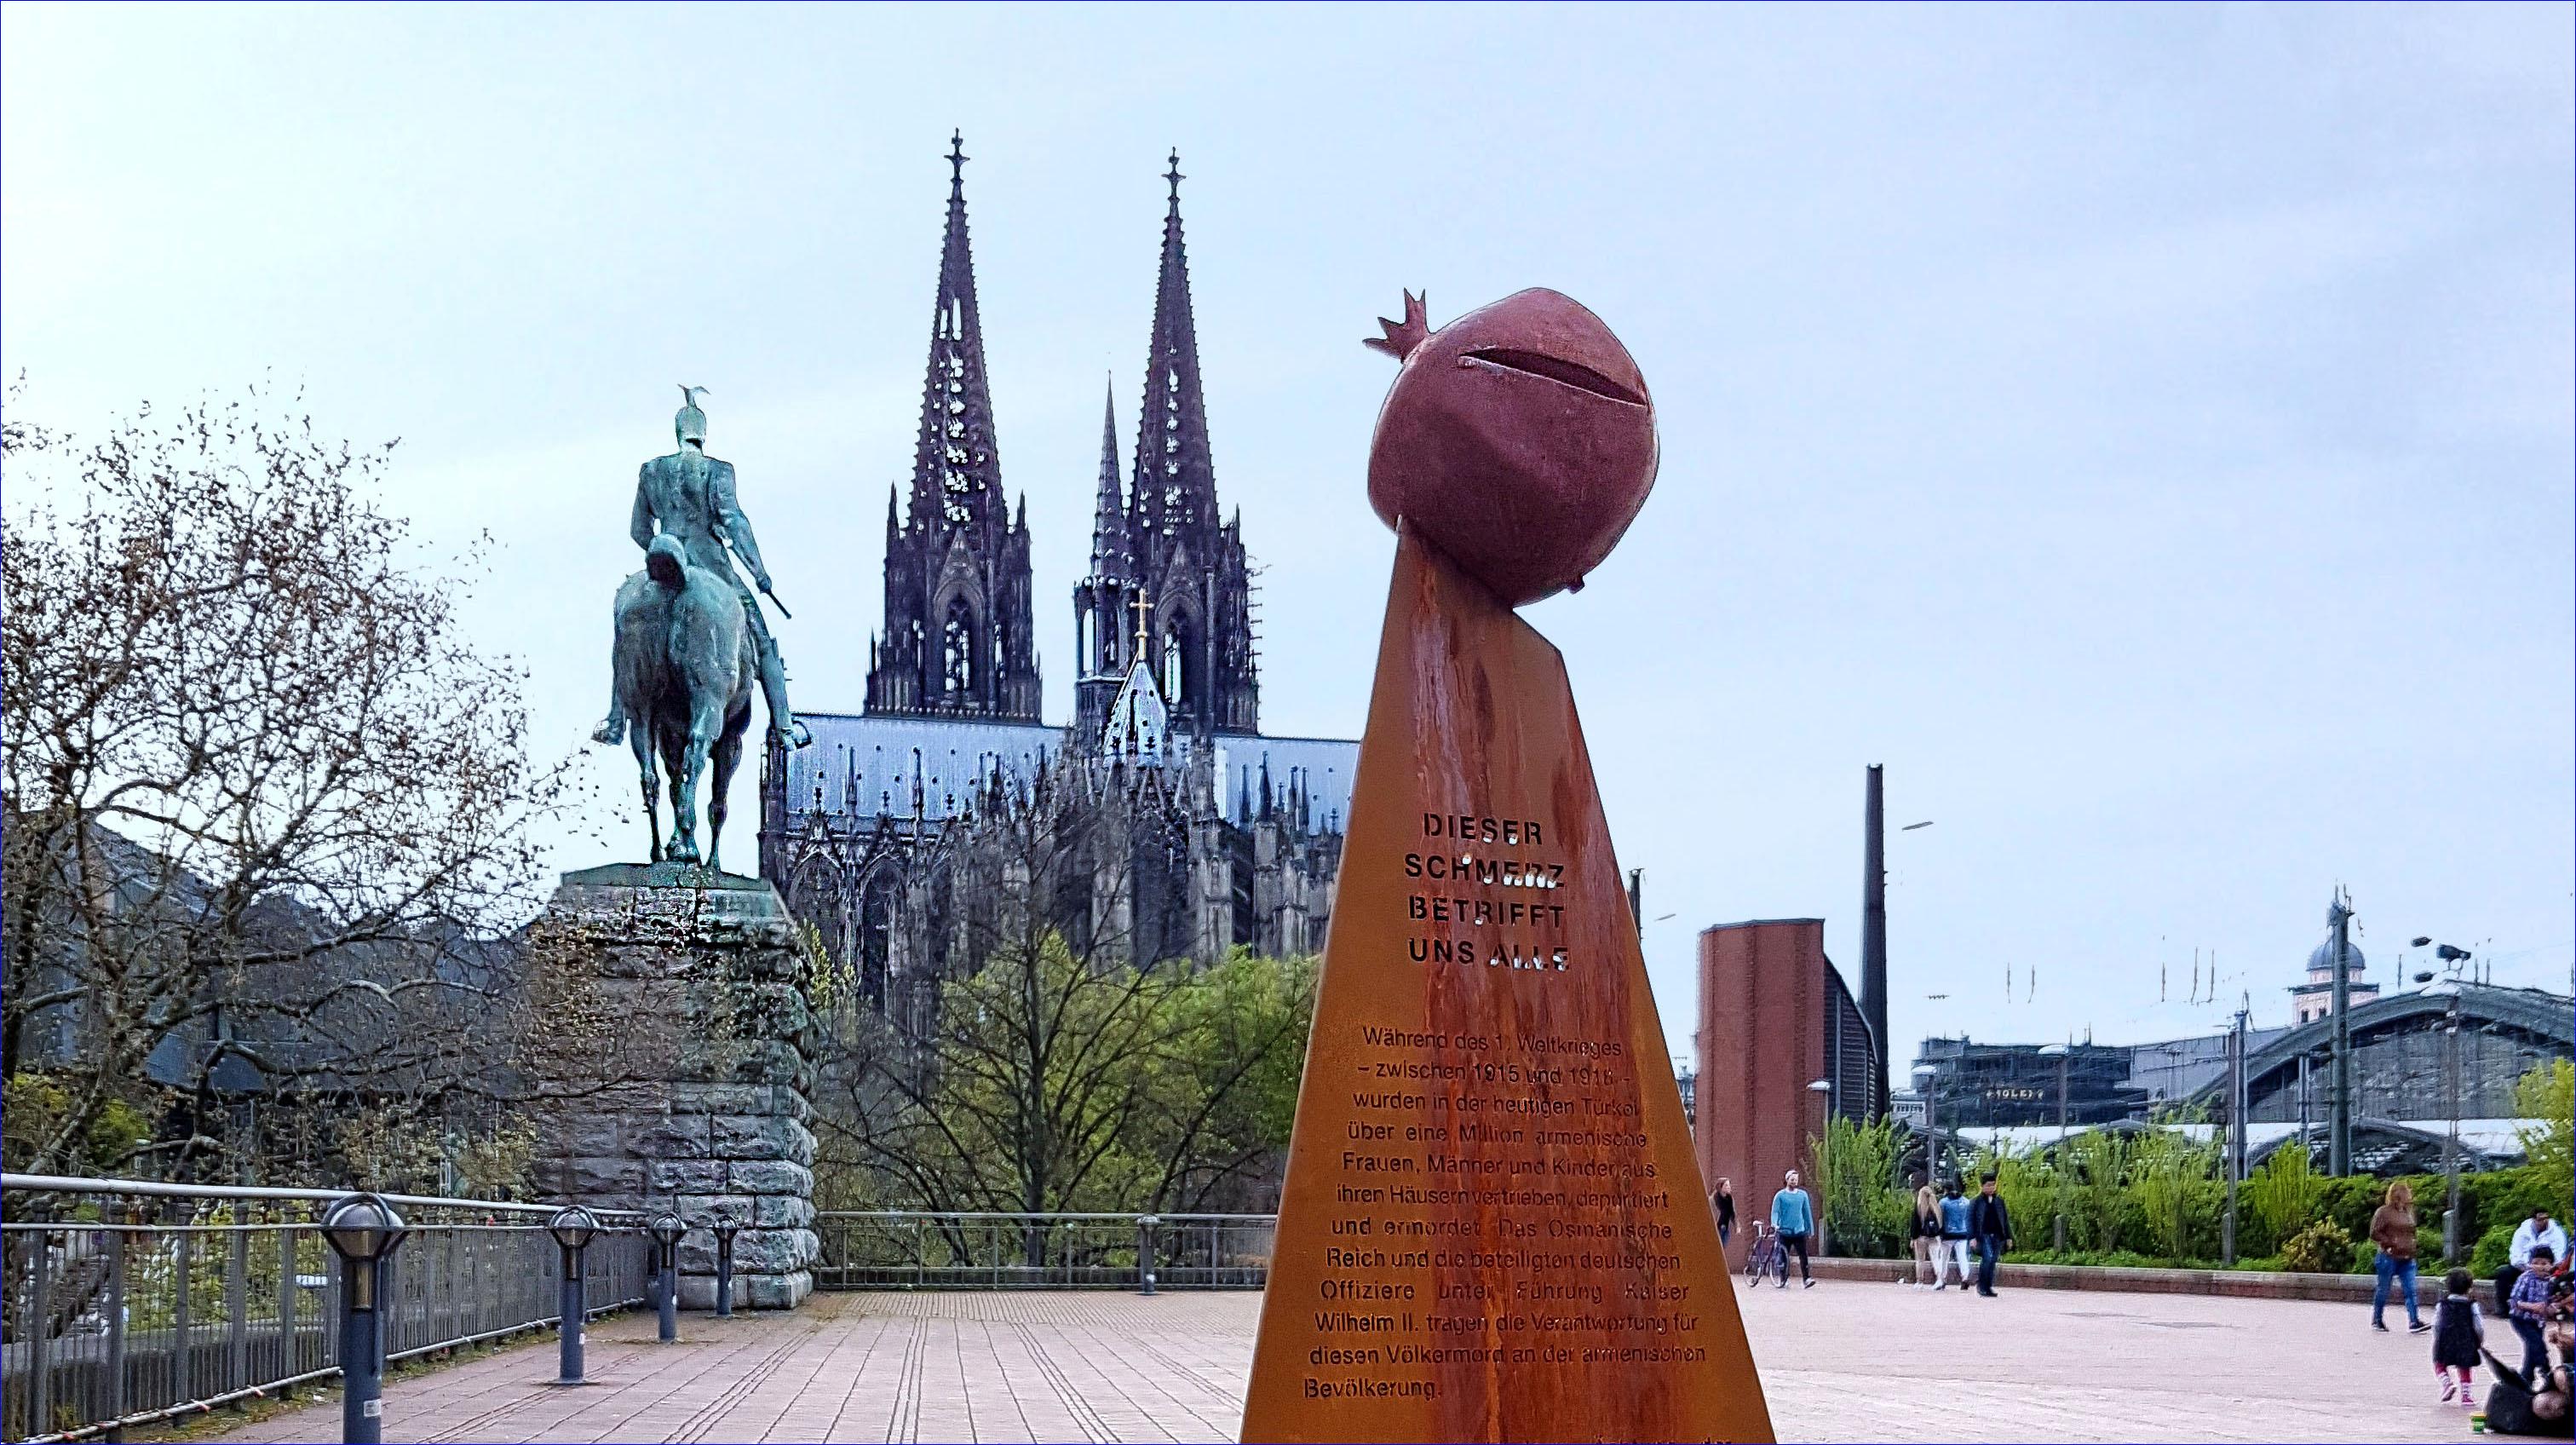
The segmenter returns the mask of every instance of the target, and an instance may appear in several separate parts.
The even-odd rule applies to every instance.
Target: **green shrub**
[[[1838,1116],[1829,1120],[1825,1135],[1809,1139],[1816,1196],[1830,1250],[1845,1257],[1888,1257],[1906,1249],[1905,1229],[1911,1215],[1910,1193],[1898,1185],[1899,1152],[1893,1119],[1862,1123]]]
[[[2116,1252],[2132,1233],[2129,1216],[2135,1205],[2126,1192],[2130,1146],[2125,1136],[2096,1129],[2068,1141],[2070,1244],[2079,1251]]]
[[[2509,1221],[2492,1226],[2479,1236],[2471,1252],[2469,1266],[2474,1276],[2482,1278],[2491,1277],[2506,1266],[2509,1260],[2512,1238],[2517,1226],[2516,1222]]]
[[[2282,1267],[2287,1271],[2306,1273],[2342,1273],[2354,1253],[2351,1233],[2331,1219],[2319,1219],[2285,1242],[2281,1251]]]
[[[2253,1171],[2245,1182],[2240,1219],[2240,1246],[2248,1253],[2270,1253],[2314,1220],[2319,1199],[2321,1179],[2314,1171],[2308,1149],[2293,1144],[2275,1150],[2261,1168]]]
[[[2375,1273],[2378,1250],[2375,1244],[2366,1239],[2355,1243],[2350,1264],[2346,1272],[2361,1274]]]
[[[2140,1135],[2133,1147],[2129,1186],[2143,1211],[2148,1239],[2161,1256],[2183,1261],[2212,1252],[2201,1249],[2202,1235],[2213,1215],[2210,1183],[2220,1156],[2215,1145],[2196,1143],[2175,1132],[2153,1131]]]

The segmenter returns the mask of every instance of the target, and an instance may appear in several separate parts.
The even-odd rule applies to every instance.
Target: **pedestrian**
[[[2547,1244],[2537,1244],[2530,1250],[2525,1267],[2517,1278],[2507,1305],[2508,1319],[2524,1343],[2522,1372],[2526,1378],[2537,1379],[2548,1365],[2543,1326],[2559,1312],[2553,1285],[2552,1269],[2557,1255]]]
[[[1936,1292],[1948,1288],[1948,1277],[1954,1264],[1962,1291],[1969,1287],[1969,1205],[1956,1178],[1946,1181],[1938,1207],[1941,1218],[1940,1237],[1931,1244],[1936,1267]]]
[[[2000,1255],[2011,1247],[2012,1231],[2008,1210],[1998,1191],[1997,1175],[1990,1170],[1982,1175],[1980,1194],[1971,1204],[1969,1226],[1979,1259],[1977,1291],[1981,1297],[1995,1298],[1994,1281]]]
[[[1721,1177],[1709,1198],[1723,1250],[1731,1240],[1731,1233],[1736,1221],[1736,1208],[1731,1189],[1731,1180]]]
[[[2496,1273],[2494,1299],[2498,1314],[2508,1314],[2507,1305],[2519,1276],[2528,1265],[2535,1246],[2547,1245],[2553,1260],[2566,1260],[2569,1255],[2569,1240],[2565,1230],[2553,1222],[2546,1206],[2534,1208],[2529,1218],[2518,1227],[2510,1242],[2508,1264]]]
[[[1779,1259],[1779,1287],[1785,1289],[1787,1281],[1787,1251],[1793,1248],[1797,1252],[1803,1288],[1812,1288],[1814,1283],[1809,1260],[1809,1244],[1814,1225],[1813,1201],[1801,1186],[1799,1171],[1791,1170],[1785,1174],[1784,1187],[1775,1194],[1771,1208],[1771,1222],[1783,1246]]]
[[[2376,1276],[2371,1325],[2376,1332],[2388,1332],[2383,1316],[2393,1281],[2401,1285],[2411,1333],[2422,1333],[2431,1328],[2419,1317],[2416,1254],[2417,1225],[2411,1188],[2402,1178],[2389,1184],[2383,1202],[2370,1221],[2369,1236],[2376,1248],[2374,1263]]]
[[[2456,1398],[2463,1408],[2475,1409],[2472,1378],[2484,1337],[2483,1326],[2473,1295],[2473,1279],[2468,1269],[2452,1268],[2445,1277],[2445,1296],[2437,1306],[2433,1334],[2432,1360],[2444,1403]]]
[[[1911,1288],[1937,1287],[1937,1268],[1933,1254],[1941,1247],[1942,1221],[1938,1196],[1928,1182],[1918,1186],[1915,1192],[1910,1231],[1911,1246],[1915,1261],[1915,1275],[1908,1283]]]

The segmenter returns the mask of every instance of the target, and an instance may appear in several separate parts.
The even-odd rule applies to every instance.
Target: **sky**
[[[1165,153],[1177,146],[1217,480],[1263,573],[1262,723],[1272,733],[1357,735],[1394,545],[1363,496],[1369,429],[1392,368],[1356,343],[1419,288],[1437,321],[1531,284],[1583,300],[1630,346],[1657,402],[1663,471],[1640,521],[1584,591],[1525,610],[1567,656],[1622,865],[1644,868],[1647,963],[1676,1054],[1690,1050],[1697,930],[1742,918],[1822,917],[1829,954],[1857,987],[1864,766],[1887,766],[1893,1053],[1929,1034],[2121,1042],[2205,1032],[2243,1001],[2278,1024],[2337,885],[2350,888],[2372,980],[2425,934],[2492,957],[2496,982],[2567,988],[2576,945],[2576,488],[2576,27],[2570,7],[1432,8],[0,7],[0,370],[27,378],[20,414],[79,433],[126,409],[267,385],[353,441],[401,440],[383,494],[437,560],[488,528],[500,544],[467,580],[466,627],[531,670],[532,750],[578,758],[597,800],[554,850],[563,869],[641,854],[629,757],[583,743],[605,706],[608,598],[636,558],[624,531],[636,464],[669,448],[678,381],[708,385],[712,453],[730,459],[792,621],[779,627],[800,707],[857,711],[879,607],[884,497],[911,464],[953,129],[960,129],[1003,481],[1028,503],[1049,720],[1071,715],[1071,588],[1086,564],[1104,385],[1131,447],[1163,209]]]

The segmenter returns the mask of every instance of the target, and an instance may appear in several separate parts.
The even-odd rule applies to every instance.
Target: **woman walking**
[[[2411,1333],[2421,1334],[2431,1328],[2419,1315],[2416,1270],[2416,1223],[2410,1186],[2401,1180],[2390,1183],[2383,1204],[2373,1215],[2368,1232],[2377,1250],[2375,1258],[2376,1284],[2373,1300],[2372,1329],[2387,1332],[2384,1316],[2392,1281],[2400,1282]]]
[[[1731,1241],[1731,1233],[1736,1221],[1736,1209],[1731,1190],[1731,1179],[1720,1177],[1710,1197],[1711,1206],[1714,1213],[1722,1251]]]
[[[1938,1196],[1927,1181],[1915,1190],[1910,1237],[1916,1272],[1907,1285],[1914,1288],[1931,1287],[1936,1283],[1934,1253],[1942,1237],[1942,1220]]]

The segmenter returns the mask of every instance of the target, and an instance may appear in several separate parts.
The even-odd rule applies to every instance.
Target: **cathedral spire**
[[[963,526],[979,541],[987,528],[998,529],[1008,522],[996,501],[1001,491],[962,180],[966,159],[959,132],[947,157],[952,169],[912,489],[910,526],[937,536]]]
[[[1016,522],[1001,480],[962,180],[965,155],[960,134],[954,134],[946,158],[951,170],[913,474],[901,526],[890,514],[885,572],[886,622],[869,682],[868,711],[873,714],[958,716],[1035,722],[1040,708],[1041,683],[1031,628],[1030,544],[1023,510]]]
[[[1104,426],[1095,511],[1095,527],[1091,558],[1091,576],[1096,579],[1125,579],[1133,576],[1134,569],[1130,546],[1127,512],[1118,459],[1113,378],[1104,405]]]
[[[1214,528],[1216,504],[1178,189],[1181,178],[1174,150],[1165,176],[1169,189],[1145,389],[1132,476],[1139,550],[1162,556],[1176,538]]]

